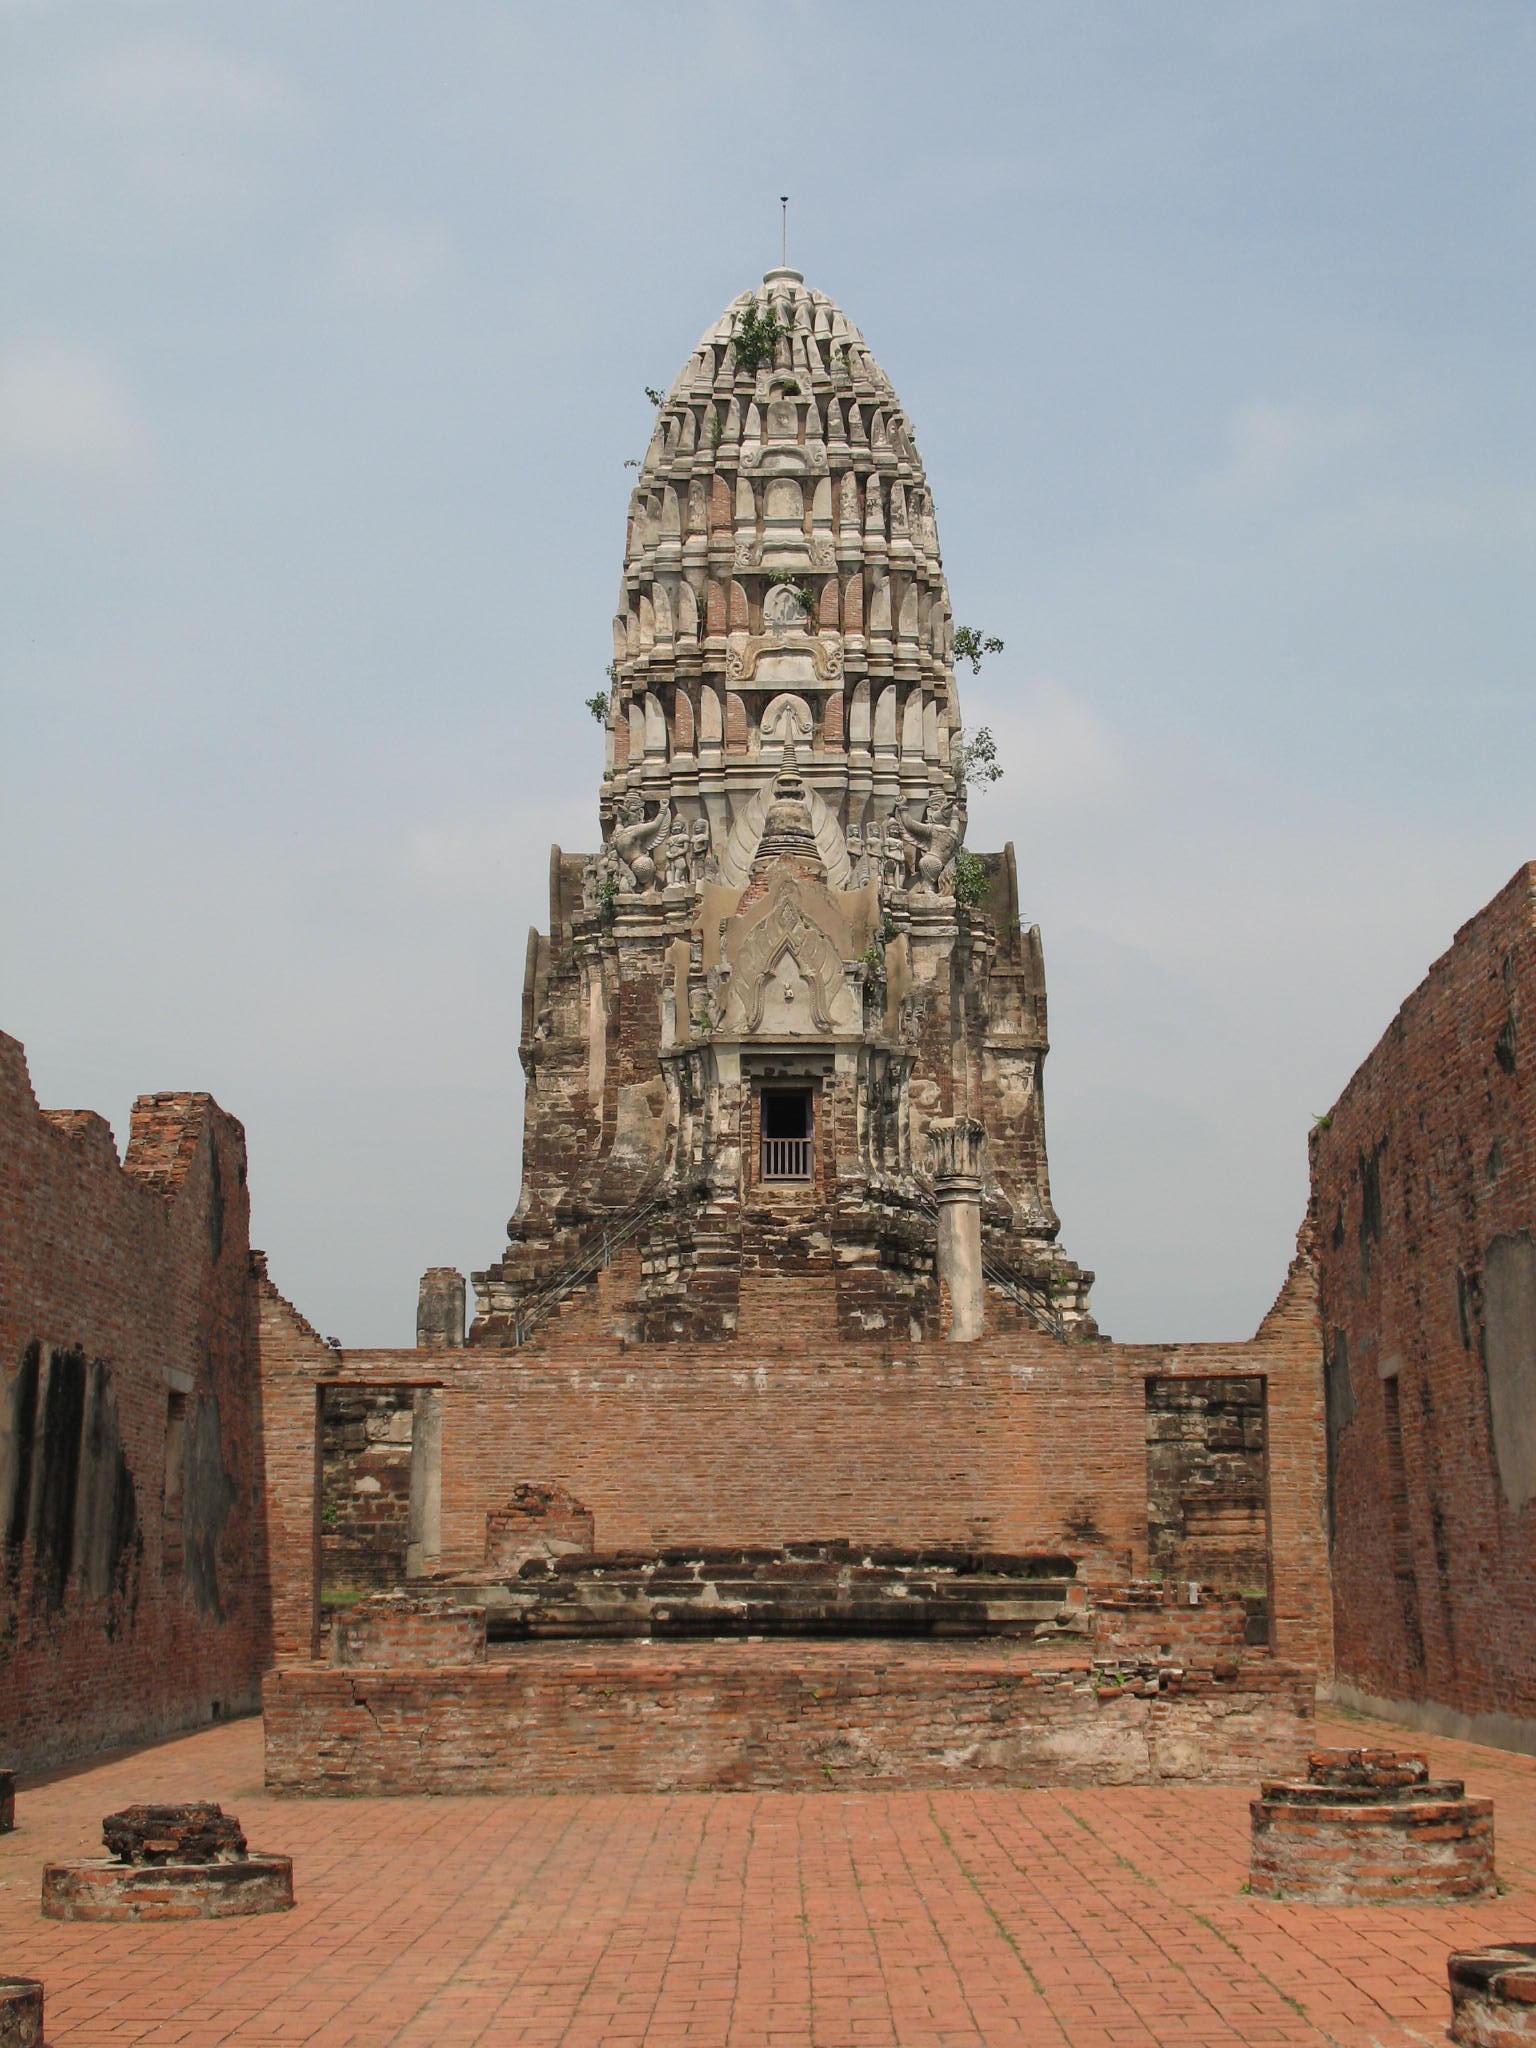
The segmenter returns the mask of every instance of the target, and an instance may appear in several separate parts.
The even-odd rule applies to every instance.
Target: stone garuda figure
[[[645,893],[656,882],[656,866],[651,856],[652,850],[664,842],[671,830],[672,815],[670,803],[664,802],[656,816],[648,820],[644,817],[644,799],[639,791],[630,791],[623,800],[620,809],[620,821],[615,827],[612,846],[621,866],[621,889],[626,879],[634,892]]]
[[[917,863],[922,885],[934,894],[953,893],[954,866],[965,836],[966,812],[958,802],[946,808],[940,803],[938,819],[921,818],[904,811],[901,817],[901,832],[920,849]],[[936,808],[932,799],[926,808]]]

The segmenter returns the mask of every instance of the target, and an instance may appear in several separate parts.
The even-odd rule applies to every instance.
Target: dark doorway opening
[[[761,1178],[765,1181],[807,1181],[811,1179],[813,1128],[812,1095],[810,1088],[764,1090],[761,1099]]]

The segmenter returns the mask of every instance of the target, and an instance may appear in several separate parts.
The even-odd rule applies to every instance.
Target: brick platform
[[[286,1668],[269,1675],[265,1690],[266,1782],[273,1790],[336,1793],[766,1790],[824,1791],[870,1783],[895,1787],[1228,1781],[1297,1766],[1312,1740],[1313,1674],[1258,1656],[1216,1669],[1121,1669],[992,1645],[838,1643],[530,1643],[487,1665],[429,1670]]]
[[[1450,2016],[1446,1952],[1530,1939],[1536,1920],[1536,1759],[1440,1741],[1436,1761],[1498,1801],[1502,1897],[1476,1904],[1348,1909],[1273,1903],[1243,1895],[1249,1852],[1248,1794],[1238,1785],[1060,1788],[644,1797],[292,1799],[261,1790],[261,1725],[250,1719],[25,1787],[25,1831],[0,1839],[0,1952],[10,1970],[46,1980],[50,2048],[214,2048],[214,2044],[306,2044],[315,2048],[930,2048],[1420,2048],[1443,2039]],[[38,1862],[90,1853],[104,1812],[133,1800],[194,1795],[219,1797],[254,1839],[292,1856],[301,1877],[294,1911],[218,1924],[75,1926],[39,1917]],[[1360,1742],[1362,1725],[1329,1724],[1324,1740]]]
[[[44,1986],[35,1979],[0,1976],[0,2048],[44,2048]]]
[[[1266,1783],[1251,1808],[1252,1846],[1251,1891],[1256,1896],[1342,1905],[1477,1899],[1496,1893],[1492,1800],[1467,1798],[1461,1780],[1430,1781],[1426,1758],[1415,1753],[1364,1749],[1315,1751],[1306,1782]]]
[[[1447,1965],[1453,2012],[1450,2039],[1469,2048],[1523,2048],[1536,2040],[1536,1944],[1515,1942],[1451,1955]]]

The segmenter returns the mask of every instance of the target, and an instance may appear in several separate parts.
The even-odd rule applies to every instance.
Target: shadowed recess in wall
[[[1485,1273],[1485,1358],[1494,1447],[1501,1487],[1508,1505],[1518,1513],[1536,1496],[1536,1242],[1529,1231],[1495,1237],[1488,1249]]]
[[[1350,1367],[1347,1334],[1342,1328],[1335,1327],[1324,1354],[1324,1378],[1326,1413],[1327,1487],[1330,1547],[1334,1539],[1336,1523],[1336,1485],[1340,1444],[1343,1433],[1356,1419],[1358,1409]]]
[[[51,1350],[45,1361],[40,1341],[29,1343],[0,1403],[0,1523],[5,1533],[4,1578],[9,1599],[19,1595],[30,1554],[32,1608],[53,1614],[62,1604],[72,1576],[93,1600],[122,1594],[130,1619],[137,1602],[137,1571],[142,1552],[134,1485],[123,1452],[110,1370],[101,1360],[88,1363],[80,1350]],[[105,1624],[113,1634],[121,1617],[115,1608]]]
[[[216,1392],[198,1394],[187,1433],[183,1515],[183,1553],[186,1590],[198,1614],[204,1618],[225,1619],[217,1568],[220,1543],[237,1496],[236,1484],[224,1465],[220,1414]]]

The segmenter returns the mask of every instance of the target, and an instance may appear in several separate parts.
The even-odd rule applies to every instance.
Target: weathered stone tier
[[[1146,1673],[1137,1684],[1112,1684],[1090,1662],[1019,1644],[800,1642],[526,1644],[487,1665],[427,1670],[328,1670],[311,1664],[277,1669],[265,1682],[266,1784],[275,1791],[341,1794],[619,1792],[746,1789],[831,1790],[870,1784],[892,1787],[1234,1781],[1297,1765],[1313,1728],[1315,1674],[1259,1655],[1226,1667]]]
[[[1462,1781],[1430,1781],[1427,1759],[1419,1754],[1366,1750],[1323,1750],[1311,1755],[1305,1782],[1266,1782],[1252,1808],[1252,1894],[1324,1904],[1393,1903],[1481,1898],[1495,1892],[1493,1812],[1491,1799],[1467,1798]]]
[[[1085,1600],[1070,1556],[1014,1555],[951,1551],[863,1550],[843,1542],[774,1548],[689,1549],[656,1554],[632,1552],[529,1559],[514,1578],[465,1582],[460,1596],[485,1610],[489,1641],[532,1638],[726,1637],[733,1636],[1035,1637],[1086,1624]]]
[[[1504,1943],[1469,1952],[1453,1953],[1447,1961],[1453,2013],[1449,2039],[1465,2048],[1528,2048],[1536,2039],[1536,1943]]]

